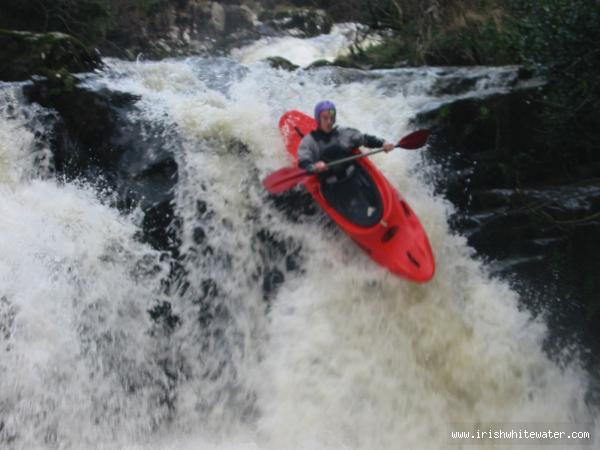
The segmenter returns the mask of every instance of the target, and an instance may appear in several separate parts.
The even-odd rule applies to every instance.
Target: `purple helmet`
[[[321,112],[328,110],[331,110],[332,112],[333,117],[335,118],[336,108],[333,102],[332,102],[328,100],[324,100],[317,103],[314,109],[314,117],[318,124],[319,122],[320,124],[320,116]]]

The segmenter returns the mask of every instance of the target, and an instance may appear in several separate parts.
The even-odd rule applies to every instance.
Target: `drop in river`
[[[426,175],[430,169],[419,152],[398,151],[372,158],[418,214],[430,238],[438,267],[434,279],[423,286],[392,276],[369,259],[319,211],[287,205],[266,193],[259,180],[289,163],[276,122],[289,108],[310,112],[317,101],[327,97],[337,103],[339,123],[394,141],[411,131],[410,119],[450,97],[485,95],[507,89],[515,68],[440,69],[428,67],[372,71],[331,68],[286,72],[252,60],[242,48],[230,58],[192,58],[143,63],[107,59],[105,69],[81,78],[86,90],[128,94],[135,101],[122,112],[130,130],[137,129],[144,158],[172,157],[178,169],[171,193],[175,233],[172,253],[140,239],[144,213],[134,205],[125,212],[114,207],[114,193],[87,182],[54,175],[50,128],[58,119],[52,110],[25,101],[20,83],[0,84],[0,443],[2,448],[311,449],[442,449],[452,446],[449,431],[501,424],[553,424],[598,434],[598,420],[586,398],[591,379],[575,357],[545,354],[546,323],[523,307],[516,292],[505,282],[490,275],[463,238],[449,230],[450,203],[434,193]],[[469,89],[445,94],[444,86],[468,77]],[[140,161],[119,162],[114,185]],[[504,448],[502,441],[486,440],[467,448]],[[152,185],[143,201],[152,203]]]

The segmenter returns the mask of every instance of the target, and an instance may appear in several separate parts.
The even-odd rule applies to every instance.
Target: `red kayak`
[[[347,234],[375,261],[395,274],[417,282],[427,282],[434,276],[435,262],[427,236],[418,218],[407,203],[368,158],[364,157],[356,161],[366,171],[375,184],[380,194],[383,208],[380,221],[372,226],[360,226],[350,221],[335,210],[323,195],[319,180],[316,176],[310,177],[304,184],[315,200],[330,216],[338,225]],[[292,110],[284,114],[279,121],[279,127],[284,137],[287,148],[295,163],[297,163],[297,149],[303,136],[316,129],[317,125],[313,118],[299,111]]]

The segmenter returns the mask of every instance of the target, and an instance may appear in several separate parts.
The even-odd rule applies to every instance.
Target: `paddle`
[[[316,174],[298,167],[288,167],[279,170],[266,177],[263,181],[263,186],[271,193],[275,194],[283,192],[305,181],[310,177]],[[429,135],[429,131],[424,129],[420,129],[402,138],[395,146],[406,149],[417,149],[424,146]],[[337,165],[345,163],[378,153],[385,150],[382,148],[373,151],[352,156],[331,162],[327,164],[327,169]]]

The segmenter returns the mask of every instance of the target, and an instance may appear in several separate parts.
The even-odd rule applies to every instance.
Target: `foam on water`
[[[377,36],[368,34],[358,25],[351,23],[335,24],[330,33],[306,39],[288,36],[284,37],[274,37],[264,38],[243,48],[234,50],[231,55],[236,59],[245,64],[254,63],[270,57],[282,56],[298,66],[306,66],[317,60],[333,61],[338,57],[348,53],[351,45],[356,44],[364,48],[381,42]]]
[[[410,90],[391,90],[398,76],[422,87],[422,79],[395,70],[345,82],[329,69],[294,73],[272,70],[262,64],[239,66],[226,59],[189,59],[144,63],[110,62],[105,72],[87,81],[92,88],[103,86],[141,96],[131,120],[158,122],[176,130],[172,143],[179,169],[175,211],[181,220],[182,285],[166,292],[161,284],[169,270],[169,259],[136,240],[137,217],[124,217],[104,204],[84,186],[58,184],[53,179],[1,178],[0,197],[0,338],[2,342],[0,364],[0,440],[17,448],[50,447],[277,449],[448,448],[448,429],[457,424],[512,423],[550,423],[585,424],[595,420],[584,400],[589,378],[576,362],[560,366],[541,350],[547,326],[520,307],[517,295],[503,281],[490,278],[462,237],[451,234],[447,222],[451,207],[443,198],[435,196],[418,169],[422,159],[419,151],[396,151],[375,160],[419,215],[432,243],[438,266],[434,280],[420,286],[387,274],[320,215],[303,217],[297,224],[276,207],[259,182],[264,176],[289,163],[276,124],[281,114],[288,109],[311,111],[315,101],[328,97],[338,105],[338,123],[394,141],[409,132],[409,120],[430,95],[424,86],[416,99]],[[258,253],[256,236],[265,230],[300,251],[302,270],[286,272],[284,281],[265,304],[261,275],[272,261]],[[12,144],[3,146],[3,171],[28,170],[34,134],[6,115],[1,118],[0,131]],[[162,300],[169,302],[182,323],[170,334],[151,321],[146,310]],[[209,302],[202,299],[209,282],[215,287]],[[200,324],[201,310],[211,314],[212,322]],[[486,441],[481,448],[502,448],[500,442]],[[201,225],[205,238],[200,244],[194,235]],[[14,108],[27,109],[20,100],[14,100]],[[431,69],[430,78],[444,76]]]

